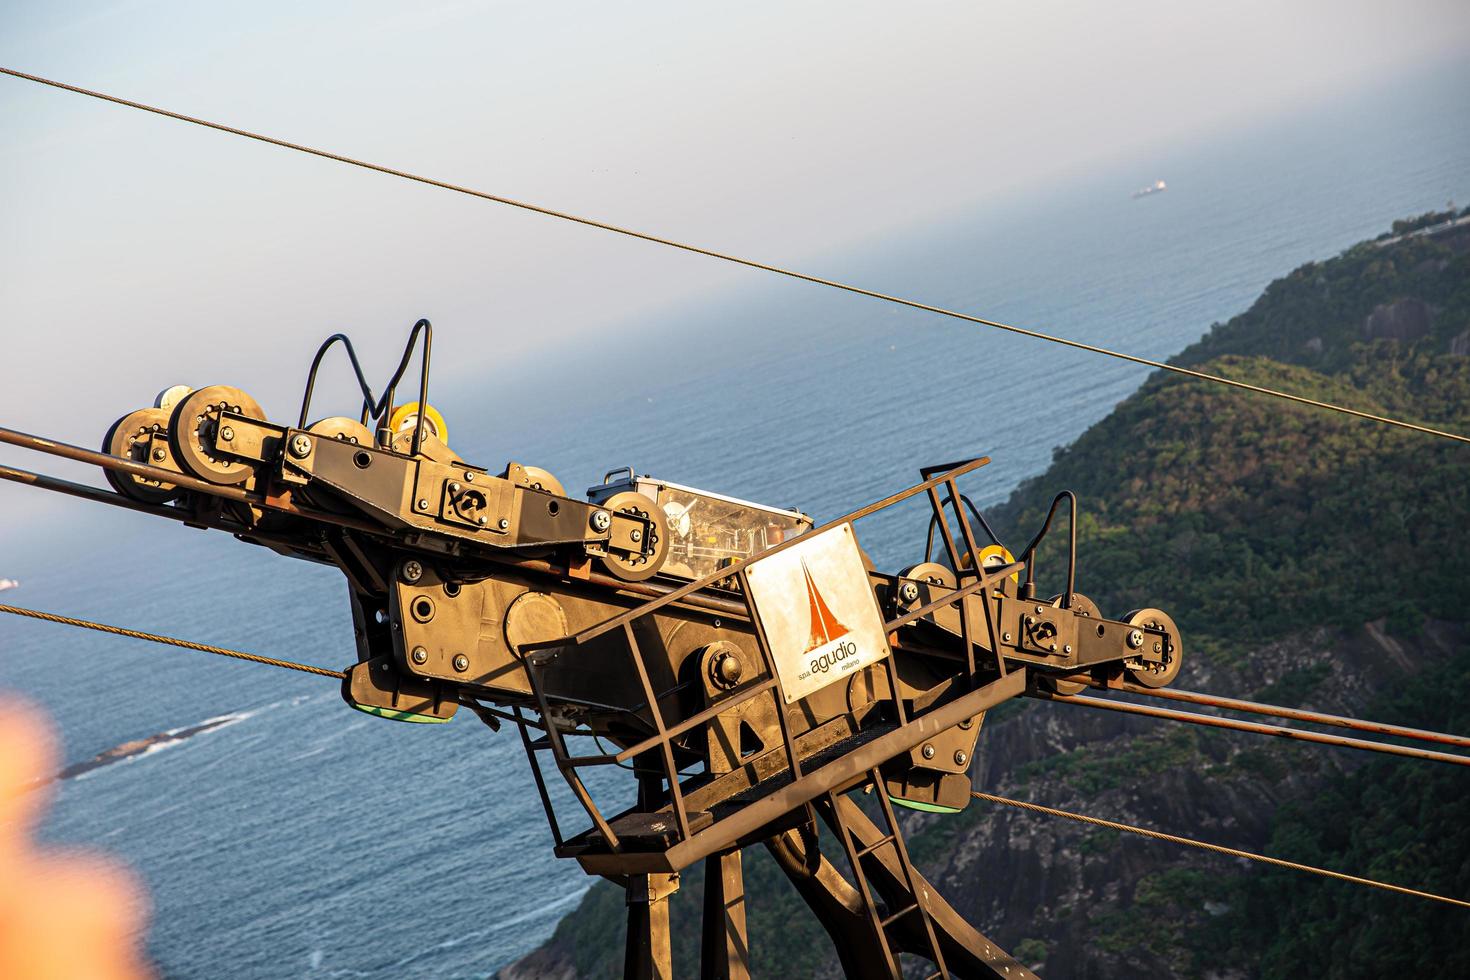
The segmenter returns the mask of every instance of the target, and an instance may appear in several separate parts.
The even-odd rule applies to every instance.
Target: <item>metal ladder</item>
[[[887,931],[906,916],[917,914],[922,921],[930,952],[929,958],[937,965],[937,970],[927,976],[924,980],[950,980],[950,975],[939,946],[927,904],[917,886],[917,876],[912,864],[879,770],[874,767],[867,774],[884,815],[886,833],[871,844],[861,845],[842,817],[837,794],[828,792],[827,796],[834,823],[851,866],[870,921],[893,977],[901,977],[898,959]],[[897,910],[881,915],[873,895],[873,890],[862,868],[862,859],[886,846],[893,846],[903,883],[910,901]]]

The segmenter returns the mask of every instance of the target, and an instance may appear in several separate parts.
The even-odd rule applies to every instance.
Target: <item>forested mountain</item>
[[[1022,486],[995,516],[1008,541],[1026,541],[1055,491],[1072,487],[1081,497],[1078,587],[1113,617],[1145,604],[1170,610],[1184,634],[1188,660],[1176,686],[1461,733],[1470,725],[1470,446],[1159,372]],[[904,823],[918,866],[979,928],[1049,978],[1470,976],[1470,912],[975,802],[958,815],[909,814]],[[1026,701],[990,713],[972,772],[977,788],[1463,898],[1470,897],[1470,772],[1458,767],[1380,757]],[[1450,215],[1425,215],[1327,261],[1309,263],[1270,285],[1249,310],[1210,331],[1174,362],[1236,379],[1461,432],[1470,432],[1470,225],[1443,227]],[[831,945],[762,848],[746,857],[754,976],[837,976]],[[616,976],[621,972],[622,893],[599,883],[542,949],[501,973],[506,978]],[[697,976],[699,881],[695,871],[675,898],[676,973]]]

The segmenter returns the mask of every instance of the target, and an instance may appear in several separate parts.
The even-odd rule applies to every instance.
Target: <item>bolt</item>
[[[402,574],[405,581],[409,583],[415,583],[419,581],[423,574],[423,566],[418,560],[410,560],[406,561],[402,569]]]
[[[475,474],[471,471],[466,471],[465,476],[465,481],[469,483],[473,483],[475,478]]]
[[[923,758],[928,759],[932,759],[936,753],[935,747],[931,744],[925,744],[921,750]]]
[[[1134,628],[1129,634],[1127,638],[1127,643],[1130,648],[1137,649],[1143,645],[1144,639],[1144,635],[1142,631]]]
[[[509,522],[507,518],[501,518],[498,522],[498,526],[502,531],[508,529],[509,525]]]
[[[1012,634],[1006,631],[1003,635],[1003,641],[1008,643],[1012,641]]]
[[[1153,650],[1156,654],[1161,652],[1161,644],[1156,642],[1153,646]]]
[[[429,506],[429,502],[426,498],[422,498],[417,501],[417,505],[419,510],[427,510]]]
[[[481,515],[477,517],[477,524],[482,527],[488,525],[488,519],[485,515]]]
[[[711,677],[717,685],[728,689],[737,685],[743,673],[742,664],[736,656],[728,652],[722,652],[715,657],[710,666]]]
[[[906,603],[911,603],[917,600],[919,593],[917,585],[912,582],[904,582],[900,589],[900,597]]]
[[[452,662],[454,669],[458,672],[463,672],[467,670],[469,666],[469,660],[467,656],[462,653],[455,655]]]
[[[635,529],[630,532],[630,539],[635,543],[641,542],[642,538],[642,531]]]
[[[611,517],[610,513],[604,510],[595,510],[591,516],[590,521],[591,527],[596,531],[600,533],[605,532],[610,528],[611,521]]]
[[[1034,613],[1041,614],[1043,610],[1042,606],[1039,605],[1035,607]]]
[[[1069,644],[1064,645],[1064,653],[1068,654],[1070,655],[1073,651],[1073,647]]]
[[[456,482],[450,482],[448,485],[448,489],[451,494],[458,494],[461,489],[461,485]]]
[[[219,436],[222,441],[232,441],[235,435],[232,427],[227,425],[220,428],[219,432]]]
[[[1057,648],[1057,643],[1053,642],[1049,644],[1049,649],[1051,652],[1055,652]]]
[[[1025,625],[1029,627],[1034,625],[1036,621],[1034,617],[1030,616],[1026,616],[1024,622],[1025,620]]]
[[[968,762],[968,755],[962,750],[957,750],[954,754],[954,761],[956,765],[963,766]]]
[[[167,455],[166,451],[161,447],[153,449],[152,458],[156,461],[163,461]]]
[[[422,645],[414,648],[411,654],[412,662],[418,665],[422,665],[426,662],[428,655],[426,649]]]
[[[309,455],[312,448],[312,444],[310,438],[304,434],[297,433],[291,440],[289,448],[292,455],[298,458],[303,458]]]

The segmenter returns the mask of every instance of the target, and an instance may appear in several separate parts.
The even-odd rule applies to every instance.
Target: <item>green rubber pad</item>
[[[352,707],[362,712],[391,720],[412,723],[437,724],[447,723],[452,720],[452,716],[448,718],[441,718],[434,716],[354,703]]]
[[[950,814],[961,812],[960,809],[924,802],[905,800],[897,797],[889,796],[891,802],[903,807],[918,811],[933,813]]]

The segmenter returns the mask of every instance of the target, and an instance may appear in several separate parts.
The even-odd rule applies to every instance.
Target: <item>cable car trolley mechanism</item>
[[[986,458],[921,469],[921,482],[818,527],[805,515],[619,470],[577,499],[548,470],[515,461],[494,470],[462,460],[451,447],[446,420],[427,402],[432,328],[420,320],[381,400],[369,388],[348,338],[336,334],[316,354],[295,423],[272,421],[250,395],[227,385],[170,388],[108,429],[101,454],[10,433],[5,441],[101,465],[117,495],[31,473],[29,482],[229,533],[287,556],[336,566],[348,582],[357,654],[341,685],[353,708],[402,722],[443,723],[463,707],[494,728],[510,722],[519,729],[558,854],[627,888],[627,975],[670,975],[668,901],[684,868],[706,863],[701,972],[710,978],[748,975],[740,848],[763,843],[828,931],[848,976],[898,978],[901,953],[920,958],[932,976],[1018,978],[1030,972],[969,925],[912,866],[894,807],[953,813],[970,802],[970,771],[985,712],[1018,694],[1073,693],[1083,686],[1168,685],[1179,672],[1183,644],[1170,616],[1153,608],[1110,619],[1076,589],[1076,497],[1060,493],[1036,537],[1013,556],[958,487]],[[862,519],[916,496],[929,502],[929,532],[922,560],[892,574],[874,569],[858,543]],[[313,387],[324,355],[338,342],[348,351],[363,397],[358,413],[309,421]],[[1034,582],[1039,549],[1064,503],[1070,519],[1065,593],[1042,598]],[[605,813],[581,776],[586,768],[610,765],[631,767],[637,803]],[[545,781],[563,778],[583,811],[575,831],[565,830]],[[421,351],[418,401],[394,400],[415,350]],[[821,833],[831,833],[845,858],[845,875],[817,847]],[[575,752],[584,735],[596,736],[593,754]]]

